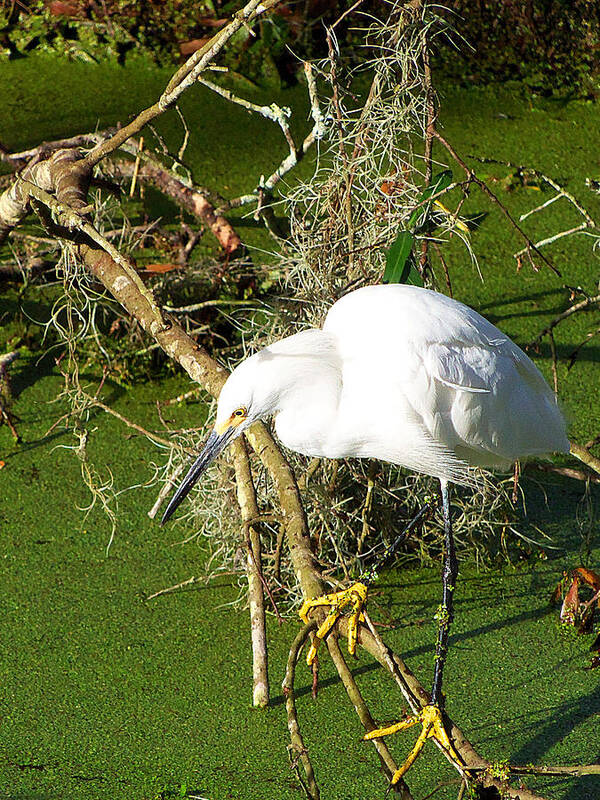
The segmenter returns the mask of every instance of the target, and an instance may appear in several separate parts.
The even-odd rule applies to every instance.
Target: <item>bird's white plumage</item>
[[[310,329],[275,343],[243,362],[229,377],[220,396],[217,421],[224,421],[240,404],[248,408],[248,425],[256,418],[276,414],[275,428],[283,444],[306,455],[329,457],[374,457],[453,482],[470,483],[469,466],[505,467],[517,459],[569,449],[564,420],[549,386],[528,356],[503,333],[469,307],[433,291],[407,285],[378,285],[356,290],[335,303],[329,311],[322,330]]]

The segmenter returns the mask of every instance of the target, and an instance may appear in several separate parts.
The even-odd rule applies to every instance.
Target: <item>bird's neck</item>
[[[326,456],[327,442],[334,426],[342,387],[341,363],[334,338],[321,330],[305,331],[278,344],[281,349],[275,355],[280,357],[279,389],[275,420],[275,426],[278,437],[285,446],[302,454]]]

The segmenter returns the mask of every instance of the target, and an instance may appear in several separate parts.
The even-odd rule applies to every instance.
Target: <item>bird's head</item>
[[[272,362],[274,358],[267,348],[244,361],[232,372],[222,389],[219,397],[215,425],[206,442],[202,451],[191,467],[169,503],[162,517],[161,525],[167,521],[214,459],[235,439],[243,433],[254,421],[276,413],[279,393],[273,372],[275,366]]]
[[[254,421],[276,414],[282,410],[292,394],[299,390],[306,393],[306,387],[315,386],[320,376],[338,375],[337,355],[333,343],[323,331],[316,329],[309,329],[274,343],[239,364],[231,374],[222,388],[219,398],[215,425],[206,442],[205,447],[190,469],[168,505],[162,519],[162,525],[168,520],[212,461],[222,452],[224,448],[247,429]]]

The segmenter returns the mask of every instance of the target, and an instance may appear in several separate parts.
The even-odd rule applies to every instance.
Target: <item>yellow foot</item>
[[[382,737],[408,728],[421,723],[422,729],[413,747],[405,761],[392,777],[391,784],[395,785],[408,771],[424,747],[427,738],[436,739],[440,744],[459,765],[462,761],[451,743],[444,727],[441,711],[436,705],[426,705],[419,714],[406,720],[387,727],[371,731],[364,736],[365,741]]]
[[[309,622],[308,614],[311,609],[319,607],[329,606],[330,609],[326,618],[314,635],[312,644],[307,655],[307,664],[311,665],[317,653],[318,648],[321,642],[329,632],[346,607],[351,606],[348,624],[348,650],[351,655],[355,653],[358,634],[358,625],[365,620],[362,610],[366,602],[368,590],[367,586],[361,582],[357,582],[347,589],[305,601],[299,611],[299,615],[305,623]]]

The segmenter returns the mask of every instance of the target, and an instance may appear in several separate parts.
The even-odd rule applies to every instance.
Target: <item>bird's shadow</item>
[[[573,730],[575,726],[592,717],[600,716],[600,686],[590,693],[580,698],[569,700],[547,709],[542,723],[536,721],[535,728],[529,741],[511,755],[509,761],[514,764],[538,763],[544,759],[544,755],[554,744],[558,743]],[[600,776],[595,775],[579,776],[573,781],[566,794],[562,795],[563,800],[589,800],[600,797]],[[600,763],[600,743],[597,747],[593,763]],[[557,778],[557,784],[564,784],[564,778]]]

